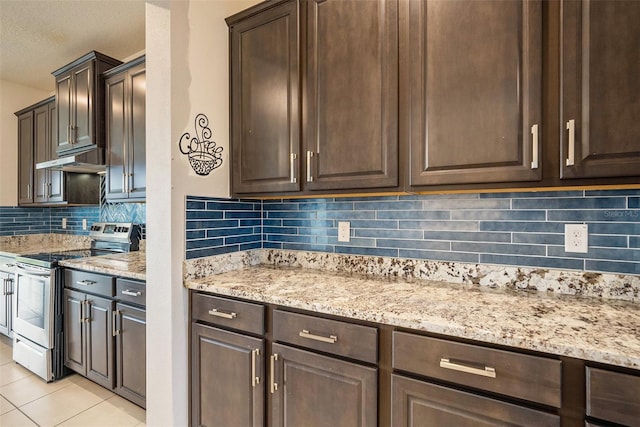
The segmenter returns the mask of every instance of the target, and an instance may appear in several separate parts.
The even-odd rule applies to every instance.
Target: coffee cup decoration
[[[216,142],[210,140],[212,136],[212,130],[208,127],[209,121],[205,114],[200,113],[196,116],[194,121],[195,135],[193,138],[189,132],[185,132],[180,139],[179,144],[179,148],[182,154],[187,155],[192,168],[198,175],[205,176],[223,164],[222,156],[223,146],[217,146]]]

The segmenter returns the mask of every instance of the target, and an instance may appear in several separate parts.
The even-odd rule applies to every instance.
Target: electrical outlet
[[[82,228],[83,230],[87,230],[87,221],[88,220],[84,219],[82,221]]]
[[[62,229],[66,229],[67,227],[67,218],[62,218],[62,223],[61,225]]]
[[[349,242],[350,240],[350,222],[338,222],[338,241],[341,242]]]
[[[565,252],[578,253],[588,253],[588,228],[587,224],[565,224]]]

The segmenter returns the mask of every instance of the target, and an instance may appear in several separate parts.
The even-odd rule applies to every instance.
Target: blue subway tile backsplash
[[[477,194],[425,195],[308,199],[246,200],[187,197],[187,258],[207,256],[226,251],[245,250],[238,242],[250,242],[254,248],[285,249],[463,262],[640,274],[640,189],[612,190],[521,192],[502,192]],[[564,224],[585,222],[589,227],[589,252],[585,254],[565,253],[564,248]],[[350,221],[351,242],[337,242],[338,221]],[[249,218],[253,225],[238,223],[237,218]]]
[[[223,199],[188,196],[186,202],[186,259],[203,257],[238,251],[258,248],[262,247],[262,233],[261,220],[262,210],[260,201],[243,201],[236,199]]]
[[[91,224],[98,221],[133,222],[141,225],[143,239],[145,237],[146,203],[109,203],[101,207],[93,206],[25,207],[0,207],[0,236],[52,233],[59,234],[88,235]],[[62,218],[66,218],[66,228],[62,228]],[[87,229],[83,230],[83,218],[87,223]]]

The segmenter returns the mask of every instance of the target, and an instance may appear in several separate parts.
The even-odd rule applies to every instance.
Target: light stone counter
[[[294,267],[250,265],[261,262],[257,257],[245,253],[239,263],[244,265],[239,269],[216,274],[208,269],[206,275],[190,274],[189,263],[185,269],[185,286],[189,288],[256,301],[452,336],[632,368],[640,369],[640,304],[630,302],[509,288],[490,288],[486,286],[444,283],[435,281],[406,278],[381,278],[376,276]]]
[[[61,266],[99,273],[146,281],[146,251],[141,250],[124,253],[117,253],[62,261],[59,263]]]
[[[4,236],[0,238],[0,256],[5,256],[14,257],[18,255],[26,255],[44,252],[51,252],[81,249],[85,249],[91,247],[91,239],[87,236],[83,236],[51,233],[53,234],[33,234],[13,236]]]

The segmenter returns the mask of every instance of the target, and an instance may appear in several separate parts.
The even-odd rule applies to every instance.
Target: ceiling
[[[51,72],[94,50],[120,60],[127,58],[145,49],[145,0],[0,0],[0,79],[51,92],[55,91],[54,80]]]

